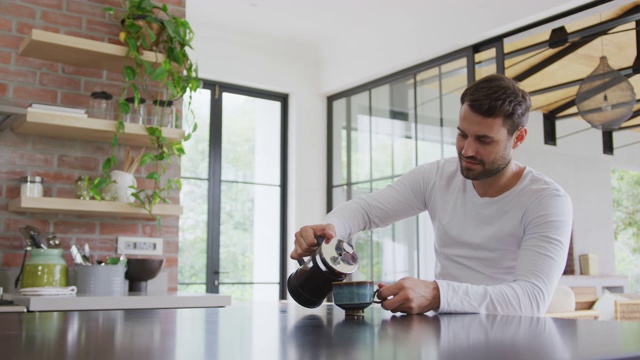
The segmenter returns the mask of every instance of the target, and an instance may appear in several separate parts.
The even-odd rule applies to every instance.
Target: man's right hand
[[[315,225],[302,226],[295,234],[294,248],[290,255],[291,259],[298,260],[306,256],[312,255],[315,249],[319,246],[315,236],[319,236],[325,239],[331,239],[336,236],[335,227],[331,224],[319,224]]]

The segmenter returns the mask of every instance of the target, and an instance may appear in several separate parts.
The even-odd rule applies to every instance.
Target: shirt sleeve
[[[348,239],[357,232],[384,227],[402,219],[419,214],[427,209],[427,199],[433,176],[428,174],[438,170],[438,163],[432,163],[418,166],[400,177],[395,181],[382,189],[344,203],[338,206],[324,217],[323,222],[333,224],[336,230],[336,237],[344,239]]]
[[[550,301],[564,268],[571,234],[573,213],[571,201],[568,195],[559,190],[550,193],[529,206],[525,214],[525,233],[517,260],[515,279],[511,282],[488,286],[441,280],[436,280],[440,289],[440,313],[476,313],[515,314],[537,316],[543,315]]]

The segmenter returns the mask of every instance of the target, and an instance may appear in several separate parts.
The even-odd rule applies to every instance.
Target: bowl
[[[147,289],[147,281],[148,281],[156,277],[159,273],[166,259],[158,258],[131,258],[127,260],[127,269],[125,273],[125,277],[129,282],[129,292],[139,292],[146,293]]]

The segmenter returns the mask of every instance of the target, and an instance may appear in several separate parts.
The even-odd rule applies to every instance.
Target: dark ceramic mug
[[[332,282],[333,301],[336,305],[346,311],[346,315],[361,315],[364,313],[364,309],[373,303],[380,303],[382,302],[374,299],[379,289],[374,289],[374,281],[345,281],[343,282]]]

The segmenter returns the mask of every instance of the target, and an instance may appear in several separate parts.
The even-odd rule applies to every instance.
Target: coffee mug
[[[381,303],[381,301],[375,300],[375,296],[379,289],[374,289],[374,281],[345,281],[343,282],[332,282],[333,301],[336,305],[346,311],[346,315],[360,315],[364,313],[364,309],[373,303]]]

